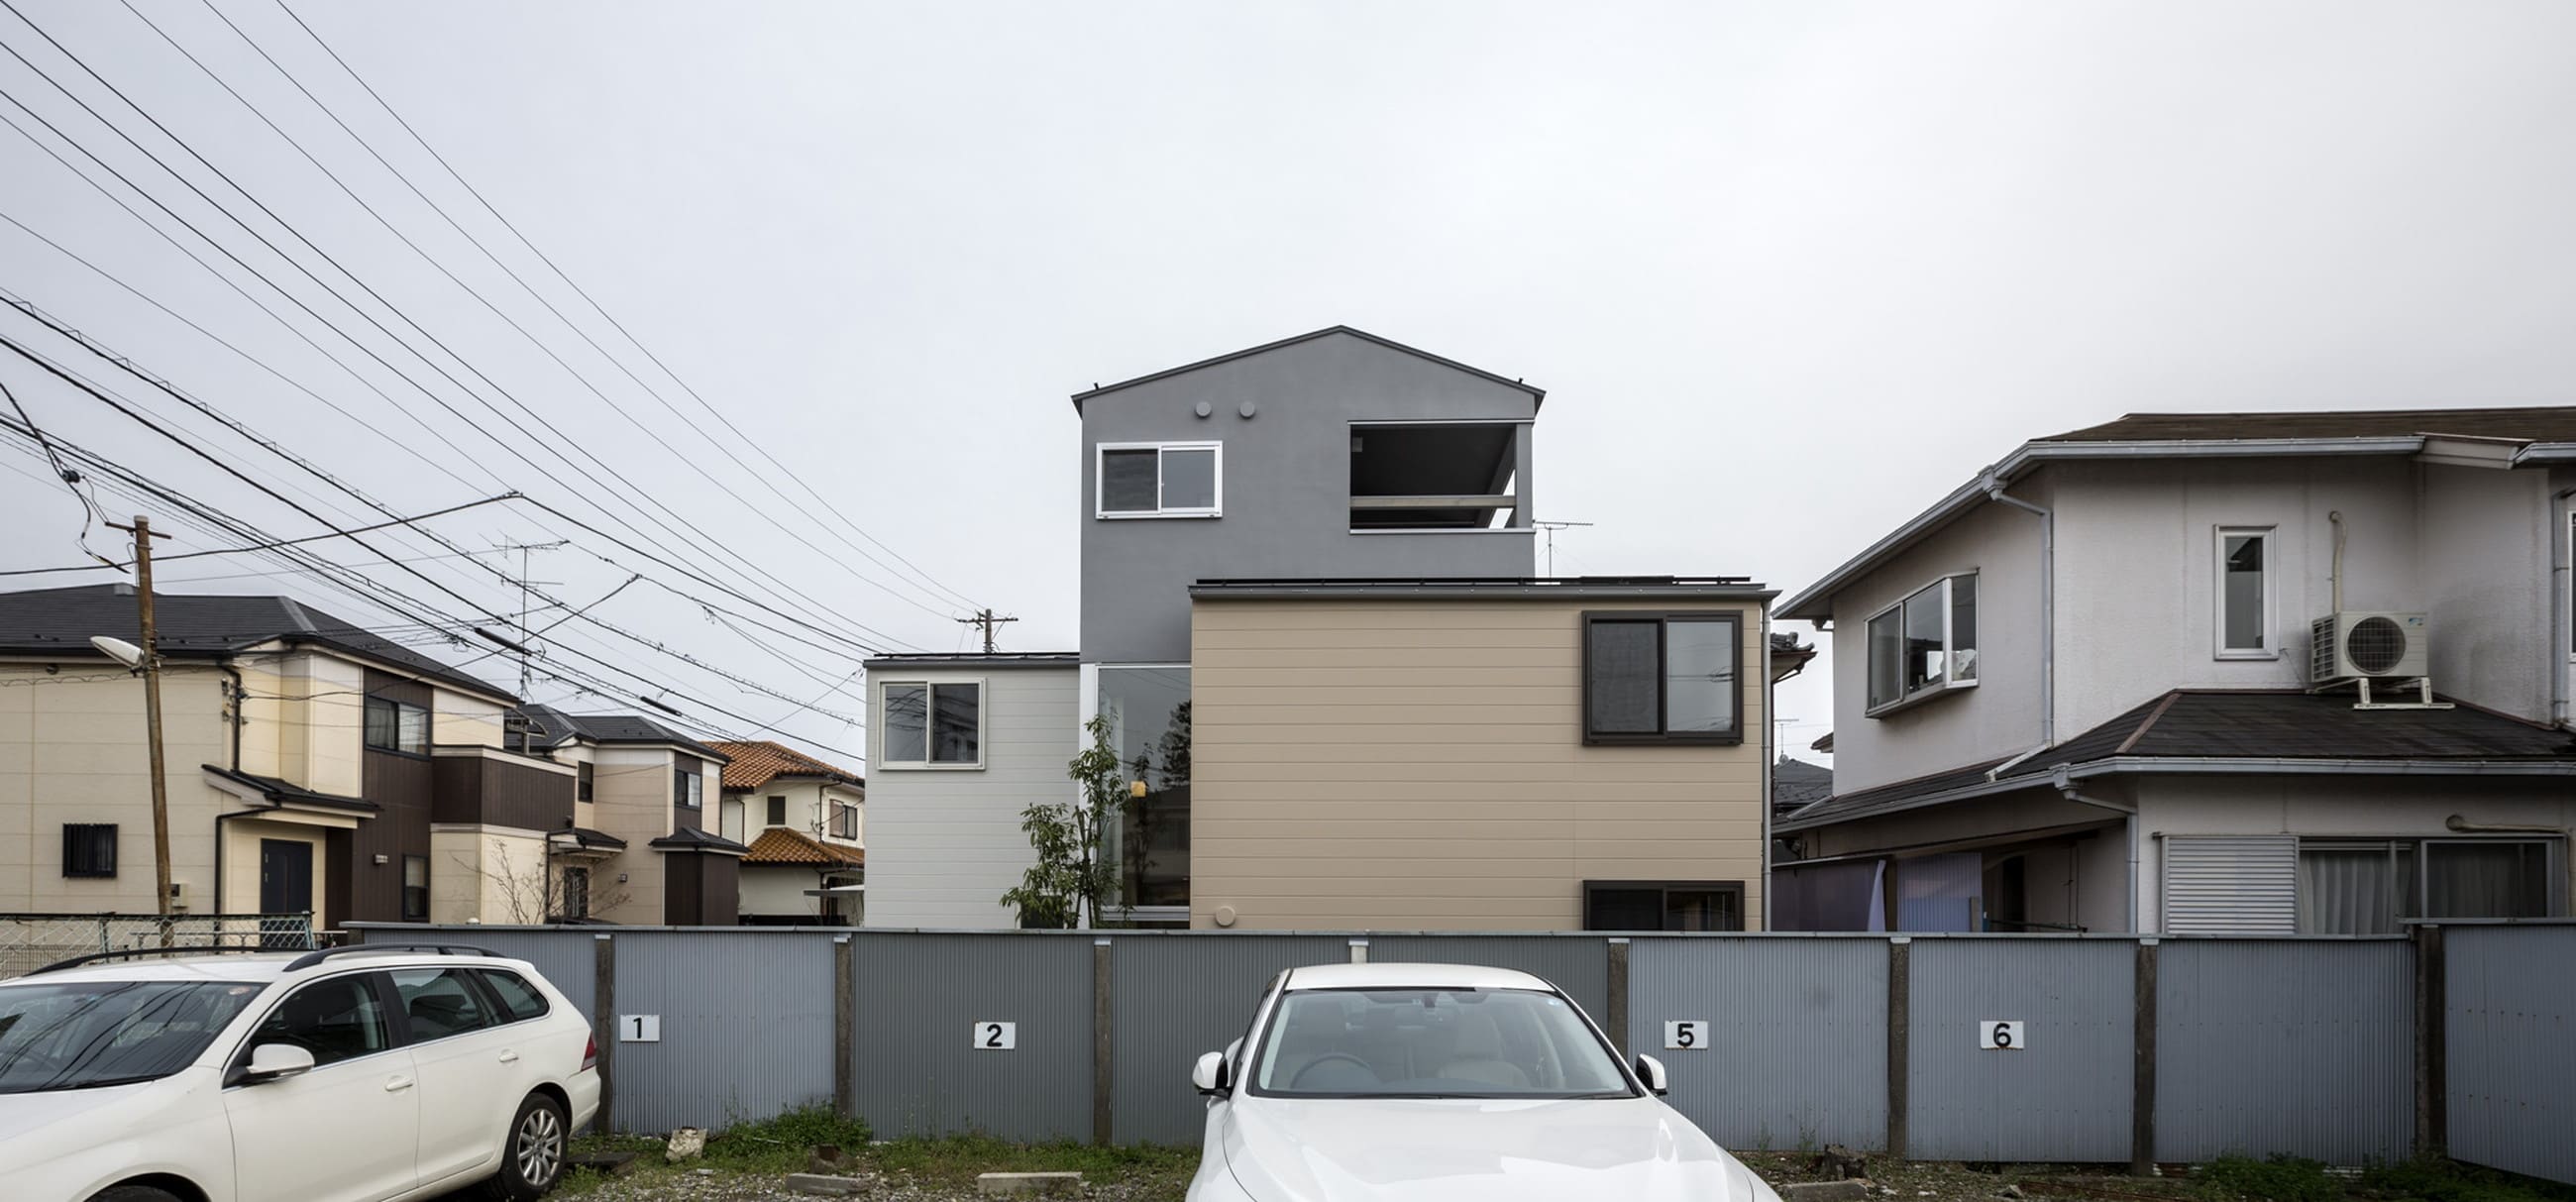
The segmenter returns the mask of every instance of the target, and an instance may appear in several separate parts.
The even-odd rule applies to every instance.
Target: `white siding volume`
[[[2296,933],[2297,927],[2297,840],[2289,836],[2252,836],[2244,837],[2177,837],[2166,839],[2164,851],[2164,933],[2180,935],[2205,934],[2247,935]]]

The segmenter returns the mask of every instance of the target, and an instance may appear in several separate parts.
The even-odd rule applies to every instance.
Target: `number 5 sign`
[[[1709,1020],[1680,1020],[1664,1022],[1664,1048],[1668,1050],[1705,1050],[1708,1045]]]
[[[2020,1020],[1978,1020],[1979,1047],[1984,1050],[2025,1050],[2024,1022]]]

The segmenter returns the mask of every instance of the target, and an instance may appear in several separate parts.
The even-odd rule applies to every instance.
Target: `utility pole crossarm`
[[[961,624],[980,628],[983,638],[983,652],[988,655],[997,653],[996,632],[1000,625],[1017,621],[1015,616],[1000,616],[987,607],[973,617],[954,619]]]

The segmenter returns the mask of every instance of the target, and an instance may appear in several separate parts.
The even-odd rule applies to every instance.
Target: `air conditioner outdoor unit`
[[[2359,680],[2424,679],[2429,673],[2429,627],[2423,613],[2339,612],[2316,619],[2312,626],[2311,685],[2328,685]]]

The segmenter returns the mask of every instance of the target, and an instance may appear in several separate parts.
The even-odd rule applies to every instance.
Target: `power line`
[[[408,526],[434,518],[518,498],[519,494],[507,493],[412,516],[346,530],[237,548],[228,548],[154,556],[155,565],[193,558],[241,554],[338,538],[385,529]],[[0,571],[0,577],[98,570],[99,565],[68,565],[56,567]],[[110,563],[103,566],[123,569],[124,564]]]
[[[5,398],[18,415],[53,469],[57,478],[82,506],[84,511],[83,525],[76,541],[83,552],[107,567],[118,567],[114,561],[91,550],[86,541],[92,523],[107,524],[107,520],[89,496],[79,488],[82,478],[79,473],[64,464],[59,454],[15,394],[0,380],[0,398]]]
[[[603,493],[625,500],[626,494],[635,493],[697,536],[701,543],[730,558],[753,574],[771,581],[776,592],[791,604],[821,616],[795,596],[795,592],[773,573],[736,552],[630,481],[622,492],[564,454],[562,450],[518,422],[442,366],[405,342],[402,337],[343,295],[231,211],[177,171],[53,77],[4,42],[0,47],[138,152],[203,201],[254,238],[305,277],[431,369],[520,434],[523,440],[535,443],[573,469]],[[228,185],[377,302],[527,416],[542,423],[544,419],[410,317],[278,215],[155,118],[19,11],[11,0],[0,0],[0,7],[4,7],[124,103]],[[530,467],[544,472],[516,443],[479,427],[444,399],[316,311],[151,194],[2,87],[0,95],[149,202],[318,321],[396,375],[459,420],[467,424]],[[672,537],[686,539],[677,529],[628,502],[629,506]],[[576,443],[573,449],[611,475],[619,475],[592,452]],[[858,622],[851,625],[882,637],[887,637]],[[85,176],[81,178],[104,191],[103,187]]]
[[[721,410],[711,404],[610,313],[599,302],[505,216],[396,110],[330,45],[282,0],[277,0],[278,7],[363,90],[461,187],[490,215],[591,308],[595,312],[704,409],[765,461],[796,484],[824,512],[840,518],[844,524],[911,570],[917,578],[969,607],[980,607],[978,603],[940,582],[889,546],[843,515],[807,481],[769,453],[766,447],[736,426]],[[604,349],[505,265],[487,248],[447,214],[444,208],[428,197],[402,172],[385,159],[365,138],[352,129],[325,103],[317,97],[227,17],[214,7],[210,0],[200,0],[274,66],[309,99],[382,164],[443,218],[490,258],[568,327],[572,329],[594,348],[678,416],[678,411],[654,389],[624,367],[623,363]],[[682,420],[703,435],[705,431],[683,415]],[[792,504],[796,504],[770,484],[771,491]],[[754,476],[768,485],[767,478],[755,472]],[[868,554],[853,544],[853,549]]]

